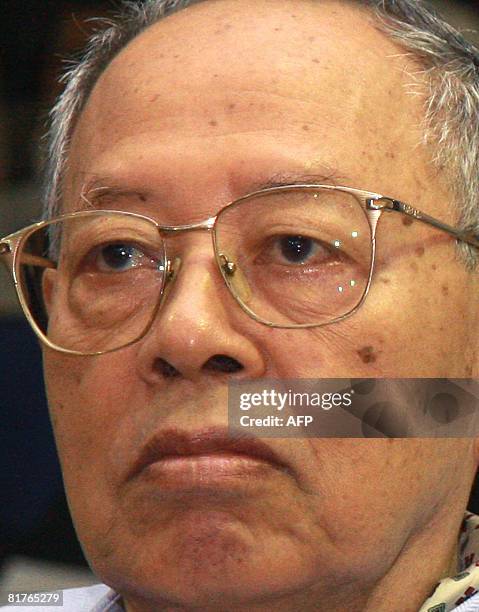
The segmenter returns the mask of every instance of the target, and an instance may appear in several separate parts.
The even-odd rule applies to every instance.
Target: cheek
[[[384,334],[378,328],[376,319],[365,316],[365,311],[360,311],[347,320],[321,328],[301,330],[271,330],[270,334],[264,338],[264,344],[270,358],[270,368],[275,376],[286,379],[299,378],[355,378],[384,376],[384,369],[387,365],[389,348],[386,343]]]
[[[381,323],[385,341],[391,352],[391,361],[395,365],[389,376],[418,377],[465,377],[472,362],[472,335],[476,334],[472,309],[474,298],[468,284],[467,274],[460,265],[446,266],[439,271],[436,258],[431,255],[402,263],[395,272],[389,271],[378,275],[378,282],[371,295],[376,301],[378,319]]]
[[[130,453],[133,436],[126,420],[128,414],[136,414],[133,409],[137,405],[133,396],[136,386],[132,379],[131,355],[126,351],[94,358],[62,356],[49,351],[44,354],[45,375],[51,416],[68,499],[77,532],[87,551],[108,555],[110,548],[108,534],[115,522],[118,511],[116,469],[116,463],[125,464],[125,455]],[[124,432],[122,438],[123,444],[115,444],[119,437],[119,430]],[[112,454],[113,446],[116,452]]]
[[[127,405],[131,403],[130,398],[133,382],[131,378],[134,368],[130,367],[130,357],[125,351],[121,357],[114,353],[98,357],[77,357],[57,354],[46,349],[44,356],[45,377],[51,417],[56,440],[66,479],[70,477],[81,482],[94,479],[106,468],[103,464],[106,453]],[[88,470],[83,469],[85,465],[89,466]]]
[[[321,501],[321,520],[326,520],[330,537],[342,546],[349,546],[352,540],[365,547],[364,554],[370,551],[372,542],[400,541],[405,534],[430,520],[434,513],[448,501],[452,502],[464,497],[468,490],[466,483],[474,474],[472,441],[464,439],[338,439],[332,440],[319,439],[309,441],[317,459],[317,470],[310,474],[311,487]]]

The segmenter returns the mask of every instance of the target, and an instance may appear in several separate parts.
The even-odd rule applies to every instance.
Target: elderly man
[[[479,610],[479,568],[475,569],[479,518],[464,514],[479,458],[474,438],[413,439],[297,438],[243,440],[238,446],[228,437],[226,408],[229,383],[266,378],[469,378],[478,377],[479,285],[477,276],[479,56],[462,37],[416,2],[393,0],[354,2],[338,0],[204,0],[200,2],[152,0],[141,5],[128,5],[122,17],[96,36],[81,64],[73,70],[53,116],[47,221],[2,240],[3,258],[15,268],[20,300],[42,342],[49,402],[71,510],[83,548],[102,586],[64,593],[66,609],[150,612],[159,610],[437,612]]]

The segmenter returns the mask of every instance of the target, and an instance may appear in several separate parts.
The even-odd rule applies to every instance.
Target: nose
[[[173,258],[161,307],[151,328],[140,344],[137,361],[140,375],[149,383],[158,383],[166,378],[181,377],[194,381],[210,377],[256,378],[265,374],[265,362],[252,328],[260,325],[249,318],[240,308],[228,291],[215,262],[207,236],[203,236],[206,240],[196,240],[196,247],[181,259]]]

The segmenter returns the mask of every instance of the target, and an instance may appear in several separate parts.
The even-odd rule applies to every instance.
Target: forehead
[[[68,190],[75,191],[90,176],[146,172],[161,169],[164,183],[177,182],[180,175],[210,176],[213,166],[229,173],[244,167],[245,173],[265,170],[290,170],[289,163],[301,171],[339,169],[340,176],[349,177],[359,186],[386,191],[396,175],[404,177],[406,165],[417,176],[423,153],[416,151],[421,138],[422,105],[420,99],[406,93],[417,67],[390,39],[378,31],[370,14],[348,2],[216,0],[194,5],[155,24],[126,47],[102,74],[83,112],[73,138]],[[414,169],[409,159],[413,150],[416,156]]]

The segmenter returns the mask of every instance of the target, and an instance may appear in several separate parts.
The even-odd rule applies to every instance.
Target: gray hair
[[[479,234],[479,51],[456,30],[420,1],[406,0],[352,0],[357,4],[372,10],[378,19],[378,26],[420,62],[427,87],[424,129],[424,143],[434,144],[434,163],[438,169],[445,171],[452,185],[458,211],[457,223],[463,228]],[[67,85],[51,113],[48,156],[45,178],[45,218],[52,218],[61,211],[62,186],[71,137],[79,116],[98,78],[115,56],[136,36],[161,19],[188,6],[206,0],[144,0],[137,2],[122,1],[119,14],[113,19],[102,20],[103,27],[92,36],[82,59],[68,69],[62,80]],[[479,258],[472,248],[462,245],[467,267],[472,269]]]

